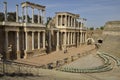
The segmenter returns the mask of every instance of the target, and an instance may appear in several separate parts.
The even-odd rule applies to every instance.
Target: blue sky
[[[8,11],[15,11],[16,9],[15,5],[18,4],[20,5],[21,2],[28,1],[33,2],[37,4],[40,4],[46,6],[46,16],[49,17],[49,16],[52,17],[55,15],[55,12],[69,12],[77,14],[80,14],[81,18],[85,18],[87,19],[86,26],[89,27],[97,27],[102,26],[106,23],[105,22],[113,20],[120,20],[120,0],[0,0],[0,12],[3,11],[3,2],[6,1],[8,2]],[[21,6],[19,7],[20,9],[20,13],[21,11]],[[32,12],[28,13],[30,14]],[[33,10],[29,10],[31,11]],[[37,14],[37,11],[36,12]]]

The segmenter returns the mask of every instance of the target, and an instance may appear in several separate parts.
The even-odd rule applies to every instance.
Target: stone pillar
[[[22,22],[24,22],[24,7],[22,7]]]
[[[6,43],[5,47],[5,51],[8,52],[8,31],[5,31],[5,43]]]
[[[45,48],[45,32],[43,32],[43,48]]]
[[[34,32],[32,32],[32,50],[34,50]]]
[[[72,31],[71,33],[71,46],[72,44]]]
[[[17,41],[17,51],[21,50],[19,48],[19,31],[17,31],[16,33],[17,37],[16,35],[17,39],[16,38]]]
[[[59,21],[58,22],[59,18],[58,20],[59,16],[57,14],[56,16],[56,26],[58,26],[58,23]]]
[[[64,23],[66,28],[67,26],[67,15],[65,15],[65,22]]]
[[[27,18],[28,14],[28,7],[26,7],[26,12],[25,21],[27,24],[28,20],[28,16]]]
[[[34,23],[34,8],[32,8],[32,23]]]
[[[70,27],[70,16],[68,16],[68,27]]]
[[[42,21],[44,25],[45,23],[45,14],[46,14],[45,10],[42,10]]]
[[[38,32],[38,49],[40,49],[40,32]]]
[[[8,51],[8,31],[5,31],[5,49],[6,55],[6,59],[9,59],[10,57],[10,53]]]
[[[74,41],[73,40],[74,44],[75,46],[75,33],[74,31],[74,37],[73,39]]]
[[[82,31],[81,30],[80,40],[80,44],[82,44],[82,39],[83,41],[82,37],[83,39],[82,35]]]
[[[38,23],[40,23],[40,10],[38,8]]]
[[[58,52],[59,48],[59,31],[57,31],[57,42],[56,49]]]
[[[70,39],[69,41],[70,37],[69,35],[70,35],[68,31],[68,46],[70,43]]]
[[[4,21],[7,21],[7,2],[4,2],[4,19],[5,17]]]
[[[25,46],[27,52],[28,48],[28,32],[25,32],[25,40],[26,46],[25,44],[26,48]]]
[[[17,31],[16,34],[17,46],[17,59],[20,59],[20,52],[19,41],[20,41],[19,38],[19,31]]]
[[[73,27],[73,24],[72,19],[73,19],[71,15],[71,27]]]
[[[25,53],[24,57],[26,60],[27,56],[28,46],[28,32],[25,32]]]
[[[19,22],[18,15],[19,17],[18,6],[18,5],[16,5],[16,22]]]
[[[75,21],[76,22],[74,17],[74,27],[76,26],[75,23],[76,25]]]
[[[61,14],[61,27],[62,25],[63,16]]]
[[[66,32],[64,32],[64,49],[66,49]]]

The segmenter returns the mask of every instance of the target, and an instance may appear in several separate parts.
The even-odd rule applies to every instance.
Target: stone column
[[[67,26],[67,15],[65,15],[65,24],[64,22],[66,28]]]
[[[83,41],[82,37],[83,39],[82,35],[82,31],[81,30],[80,40],[80,44],[82,44],[82,39]]]
[[[4,2],[4,19],[5,17],[4,21],[7,21],[7,2]]]
[[[32,50],[34,50],[34,32],[32,32]]]
[[[9,59],[10,57],[10,53],[8,51],[8,31],[5,31],[5,49],[6,55],[6,59]]]
[[[22,7],[22,22],[24,22],[24,7]]]
[[[17,37],[16,35],[17,39],[16,38],[17,41],[17,51],[21,50],[19,48],[19,31],[17,31],[16,33]]]
[[[34,23],[34,8],[32,8],[32,23]]]
[[[73,43],[75,46],[75,31],[73,34],[74,39],[73,37]]]
[[[40,23],[40,10],[38,8],[38,23]]]
[[[64,49],[66,49],[66,32],[64,32]]]
[[[19,41],[20,41],[19,38],[19,31],[17,31],[16,34],[17,46],[17,59],[20,59],[20,52]]]
[[[18,16],[19,14],[18,9],[18,5],[16,5],[16,22],[19,22]]]
[[[57,31],[57,42],[56,49],[58,52],[59,48],[59,31]]]
[[[69,35],[70,35],[68,31],[68,46],[70,43],[69,37],[70,39]]]
[[[71,15],[71,27],[73,27],[73,24],[72,19],[73,19]]]
[[[83,33],[83,44],[85,40],[85,33]]]
[[[8,31],[5,31],[5,43],[6,43],[5,47],[5,51],[8,52]]]
[[[26,46],[25,44],[26,48],[26,52],[28,49],[28,32],[25,32],[25,40]]]
[[[38,32],[38,49],[40,49],[40,32]]]
[[[25,49],[26,47],[25,52],[24,58],[26,59],[27,57],[28,45],[28,32],[25,32]]]
[[[68,27],[70,27],[70,17],[68,15]]]
[[[58,26],[58,23],[59,21],[58,22],[59,18],[58,20],[59,16],[57,14],[56,16],[56,26]]]
[[[71,33],[71,46],[72,44],[72,31]]]
[[[43,32],[43,48],[45,48],[45,32]]]
[[[25,21],[27,24],[28,20],[28,16],[27,18],[28,14],[28,7],[26,7],[26,12]]]
[[[75,26],[75,17],[74,19],[74,28]]]
[[[42,21],[44,25],[45,23],[45,14],[46,14],[45,10],[42,10]]]
[[[62,25],[63,16],[61,14],[61,27]]]

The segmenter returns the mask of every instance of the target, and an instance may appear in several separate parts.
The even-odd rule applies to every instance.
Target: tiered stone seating
[[[73,66],[69,66],[67,65],[59,68],[60,71],[68,72],[77,73],[91,73],[102,72],[109,71],[113,69],[111,66],[111,64],[108,58],[107,56],[106,58],[106,56],[102,54],[97,54],[103,59],[104,63],[105,64],[95,67],[82,69],[80,68],[76,68],[74,64],[74,68]],[[77,66],[77,65],[76,64],[76,66]]]

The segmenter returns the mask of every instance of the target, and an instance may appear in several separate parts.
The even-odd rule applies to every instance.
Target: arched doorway
[[[92,38],[88,38],[86,41],[87,45],[90,45],[95,43],[94,39]]]

